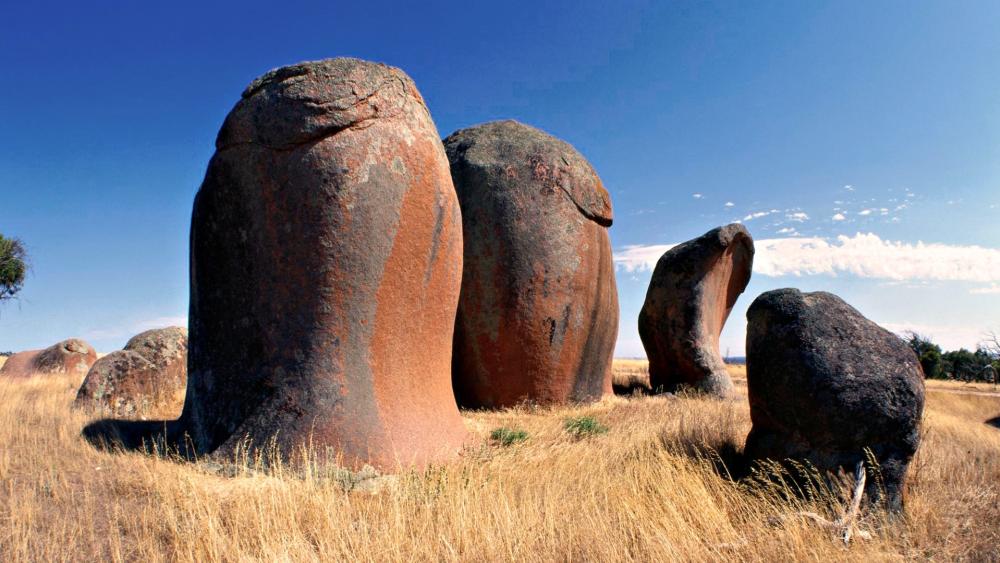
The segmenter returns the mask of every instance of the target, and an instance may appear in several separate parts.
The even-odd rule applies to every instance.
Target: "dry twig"
[[[866,477],[863,462],[858,462],[855,473],[855,483],[850,504],[840,518],[834,521],[830,521],[814,512],[802,511],[798,512],[793,515],[802,518],[813,521],[821,527],[838,531],[846,545],[849,545],[852,538],[856,536],[864,540],[869,540],[873,537],[870,532],[858,528],[856,524],[865,487]],[[780,520],[786,520],[788,516],[781,516]]]

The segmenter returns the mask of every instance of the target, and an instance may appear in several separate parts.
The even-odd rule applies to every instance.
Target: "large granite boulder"
[[[218,136],[216,150],[194,204],[191,238],[190,346],[187,397],[176,431],[200,454],[228,455],[238,448],[260,449],[272,443],[285,456],[302,446],[340,453],[346,465],[372,464],[382,469],[454,458],[468,438],[449,383],[452,337],[462,271],[461,215],[439,134],[413,81],[399,69],[346,57],[286,66],[254,79],[226,120]]]
[[[512,121],[499,121],[457,131],[444,141],[462,211],[465,267],[455,331],[453,382],[459,403],[467,407],[507,407],[521,402],[558,403],[592,401],[611,391],[611,361],[618,328],[618,304],[611,249],[607,229],[613,220],[610,198],[593,168],[572,146],[537,129]]]
[[[56,375],[63,374],[84,377],[97,358],[97,354],[93,347],[84,341],[76,338],[72,338],[60,342],[45,349],[20,352],[10,356],[0,369],[0,376],[5,376],[23,378],[35,375]]]
[[[122,350],[114,352],[100,359],[92,366],[78,392],[74,405],[79,408],[87,408],[115,417],[140,420],[161,419],[174,419],[180,415],[185,398],[187,379],[187,357],[188,339],[186,329],[178,326],[147,331],[132,338]]]
[[[674,392],[683,388],[696,390],[719,396],[729,395],[732,384],[719,350],[719,338],[724,325],[738,297],[745,289],[750,279],[754,253],[753,240],[746,228],[738,223],[710,230],[700,237],[675,246],[662,255],[655,267],[639,317],[639,333],[649,361],[650,386],[655,391]]]
[[[902,509],[905,472],[918,446],[924,401],[923,374],[915,354],[901,338],[871,322],[837,296],[824,292],[804,293],[792,288],[765,292],[748,309],[747,358],[749,398],[753,426],[745,446],[749,459],[805,460],[824,471],[851,470],[864,459],[868,448],[878,462],[888,508],[896,510]],[[880,500],[879,479],[868,479],[868,500]]]

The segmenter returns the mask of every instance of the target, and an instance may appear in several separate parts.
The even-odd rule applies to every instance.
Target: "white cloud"
[[[832,216],[832,220],[835,221],[842,221],[846,219],[846,216],[842,213],[836,213],[836,214]]]
[[[779,234],[788,234],[795,233],[796,229],[789,227],[785,227],[780,229],[776,232]]]
[[[996,283],[992,283],[991,285],[983,287],[974,288],[969,290],[969,294],[976,294],[980,295],[991,294],[1000,294],[1000,286]]]
[[[727,201],[725,204],[725,207],[733,207],[735,204],[732,202],[731,201]]]
[[[695,193],[691,195],[695,199],[699,199],[703,198],[703,195],[700,193]]]
[[[617,268],[627,272],[644,271],[652,271],[662,254],[677,245],[675,244],[666,244],[664,245],[629,245],[624,247],[619,251],[615,253],[613,258]]]
[[[793,212],[795,213],[786,214],[786,218],[789,220],[799,222],[803,222],[809,219],[809,215],[803,212]]]
[[[861,216],[866,216],[870,215],[873,211],[872,209],[865,209],[857,213]]]
[[[848,191],[854,191],[854,190],[853,186],[848,184],[844,186],[844,189]]]
[[[742,221],[748,221],[763,217],[769,215],[774,211],[760,211],[758,212],[754,212],[744,217]]]
[[[1000,278],[1000,249],[918,242],[914,244],[884,240],[872,233],[858,233],[853,236],[839,236],[833,241],[821,238],[761,240],[757,245],[758,251],[753,268],[756,273],[769,276],[833,274],[845,273],[864,278],[895,280],[921,280],[989,282]]]
[[[903,281],[923,280],[938,281],[993,282],[1000,279],[1000,249],[918,242],[908,243],[884,240],[872,233],[858,233],[853,236],[839,236],[833,240],[815,237],[762,239],[755,242],[756,251],[753,269],[755,274],[764,276],[851,275],[863,278]],[[652,270],[660,256],[673,245],[627,246],[613,256],[618,268],[627,272]]]

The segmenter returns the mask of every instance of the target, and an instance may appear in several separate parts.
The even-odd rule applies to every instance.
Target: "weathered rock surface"
[[[462,270],[462,237],[460,212],[440,138],[413,80],[395,67],[340,57],[272,70],[252,83],[227,118],[217,138],[217,149],[195,201],[192,221],[189,373],[185,407],[174,433],[186,433],[196,452],[227,455],[238,447],[262,448],[271,441],[286,456],[305,444],[342,453],[348,466],[370,464],[383,468],[454,458],[467,438],[450,385],[452,337]]]
[[[639,317],[639,333],[649,361],[650,386],[655,391],[674,392],[682,388],[694,389],[719,396],[727,396],[733,386],[719,351],[719,338],[724,325],[738,297],[745,289],[750,279],[754,253],[753,240],[746,228],[739,224],[731,224],[710,231],[702,236],[671,248],[657,261]]]
[[[93,347],[84,341],[79,339],[72,338],[60,342],[43,350],[35,350],[20,352],[10,356],[0,369],[0,376],[19,377],[29,377],[35,375],[46,375],[65,374],[76,375],[82,378],[87,372],[97,359],[97,354]]]
[[[557,403],[592,401],[611,391],[610,367],[618,326],[618,304],[608,229],[613,219],[610,198],[593,168],[572,146],[537,129],[512,121],[499,121],[457,131],[444,141],[462,212],[465,268],[455,331],[453,382],[460,405],[474,408],[510,406],[520,402]]]
[[[864,449],[870,449],[880,465],[887,507],[901,510],[906,469],[917,448],[924,401],[924,379],[917,357],[901,338],[871,322],[837,296],[824,292],[804,293],[792,288],[763,293],[748,309],[747,359],[750,407],[753,426],[746,443],[746,454],[750,459],[807,460],[822,470],[852,469],[865,458]],[[868,500],[879,498],[878,480],[868,479]]]
[[[100,359],[92,366],[78,392],[74,405],[80,408],[90,408],[111,416],[136,420],[173,419],[180,415],[185,398],[187,378],[187,357],[188,339],[186,329],[178,326],[147,331],[132,338],[122,350],[114,352]]]

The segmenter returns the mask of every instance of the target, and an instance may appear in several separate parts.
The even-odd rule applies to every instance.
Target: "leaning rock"
[[[58,343],[45,349],[21,352],[10,356],[0,369],[0,376],[21,377],[29,377],[33,375],[50,375],[65,374],[83,377],[97,359],[97,354],[93,347],[83,340],[72,338]]]
[[[238,449],[275,446],[285,456],[303,446],[336,448],[350,467],[370,463],[381,468],[445,460],[455,457],[467,436],[452,393],[449,376],[453,329],[462,269],[462,238],[460,212],[438,132],[412,80],[399,69],[354,59],[340,58],[292,65],[272,71],[252,82],[226,120],[217,138],[217,148],[194,204],[191,241],[192,261],[188,390],[183,414],[173,434],[186,435],[195,452],[228,456]]]
[[[734,304],[749,282],[754,254],[753,240],[746,228],[738,224],[731,224],[710,231],[702,236],[670,248],[657,262],[639,318],[639,333],[649,361],[650,385],[653,390],[673,392],[683,388],[691,388],[721,396],[729,395],[732,384],[719,350],[719,337]]]
[[[444,141],[462,210],[465,267],[456,326],[453,381],[458,402],[465,407],[507,407],[523,401],[554,403],[595,400],[611,391],[611,361],[618,327],[618,303],[608,230],[613,219],[610,198],[593,168],[572,146],[537,129],[512,121],[499,121],[457,131]]]
[[[136,420],[173,419],[180,415],[185,398],[188,337],[186,329],[178,327],[172,327],[144,332],[132,338],[122,350],[111,353],[97,361],[92,367],[78,392],[74,405],[80,408],[91,408],[112,416]]]
[[[821,470],[850,470],[865,457],[864,449],[870,449],[879,463],[889,509],[902,509],[905,473],[919,443],[919,429],[924,403],[924,380],[917,357],[902,339],[863,317],[859,312],[834,295],[825,292],[803,293],[794,289],[782,289],[761,294],[748,309],[747,359],[750,408],[753,425],[745,447],[749,459],[806,460]],[[880,493],[876,479],[868,479],[868,498],[877,499]]]

